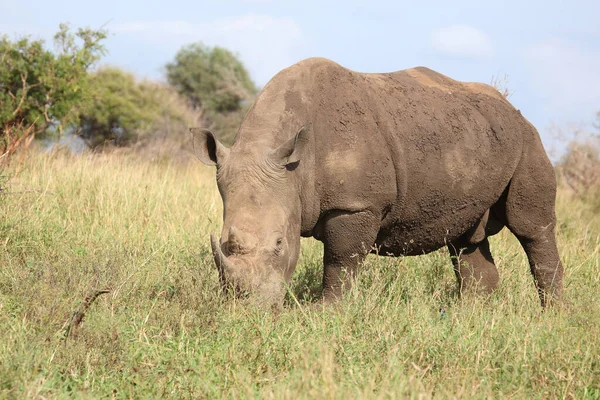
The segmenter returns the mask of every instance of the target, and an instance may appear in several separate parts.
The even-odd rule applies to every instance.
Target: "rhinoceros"
[[[223,223],[220,240],[211,235],[212,251],[222,285],[244,293],[251,293],[267,304],[280,305],[299,258],[300,237],[312,237],[324,243],[323,300],[326,304],[340,298],[368,253],[389,256],[421,255],[447,246],[461,291],[489,292],[498,286],[499,277],[487,240],[506,226],[518,238],[527,256],[542,306],[561,296],[563,272],[554,234],[556,185],[555,174],[535,127],[496,90],[487,84],[458,82],[423,66],[390,73],[358,73],[324,58],[309,58],[280,71],[265,85],[243,120],[231,149],[226,147],[207,129],[191,128],[195,154],[204,164],[216,166],[216,181],[223,203]]]

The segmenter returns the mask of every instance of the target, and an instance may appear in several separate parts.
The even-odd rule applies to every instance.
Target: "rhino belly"
[[[376,240],[377,252],[381,255],[389,255],[393,256],[425,254],[436,250],[461,237],[481,221],[482,217],[499,198],[502,192],[495,191],[487,196],[481,196],[477,199],[467,197],[460,199],[449,199],[438,201],[428,207],[422,203],[410,205],[387,217],[382,224]]]

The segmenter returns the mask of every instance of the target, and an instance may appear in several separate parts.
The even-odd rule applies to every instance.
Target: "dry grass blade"
[[[490,85],[500,92],[505,98],[509,98],[515,92],[509,90],[508,85],[509,78],[507,74],[506,74],[502,77],[498,76],[492,76],[490,83]]]

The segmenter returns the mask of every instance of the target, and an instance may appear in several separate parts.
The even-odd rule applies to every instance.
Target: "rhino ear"
[[[194,154],[198,157],[200,161],[207,165],[214,166],[222,163],[227,157],[230,150],[218,141],[214,135],[210,130],[201,128],[191,128],[190,131],[193,137],[193,146]]]
[[[299,162],[304,151],[308,146],[310,135],[310,126],[305,124],[294,137],[286,142],[274,151],[272,156],[275,161],[282,165],[286,165]]]

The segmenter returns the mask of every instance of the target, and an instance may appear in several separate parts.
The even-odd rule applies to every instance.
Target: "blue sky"
[[[600,110],[600,1],[527,1],[501,0],[493,2],[460,0],[411,2],[384,0],[356,1],[284,1],[270,0],[202,1],[110,0],[91,2],[80,1],[0,0],[0,33],[14,37],[23,33],[49,40],[60,22],[69,22],[74,26],[105,27],[111,34],[106,43],[109,53],[102,62],[123,67],[142,77],[163,79],[163,67],[182,45],[198,41],[226,47],[238,53],[249,69],[255,81],[262,86],[279,70],[301,59],[313,56],[327,57],[351,69],[368,72],[383,72],[423,65],[460,80],[490,82],[492,76],[508,76],[508,85],[513,94],[510,99],[539,130],[547,146],[557,146],[552,138],[553,126],[558,126],[567,131],[574,126],[590,128],[596,112]]]

